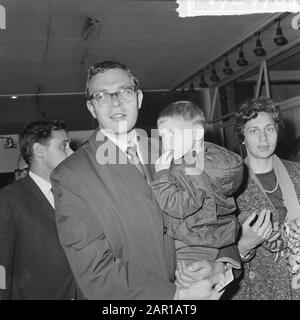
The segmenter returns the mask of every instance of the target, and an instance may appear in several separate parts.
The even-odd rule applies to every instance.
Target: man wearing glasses
[[[166,232],[164,217],[156,202],[148,183],[151,178],[152,168],[145,156],[149,147],[147,138],[139,135],[134,128],[142,102],[143,95],[138,85],[138,80],[124,64],[113,61],[105,61],[90,67],[86,84],[87,108],[99,124],[99,129],[94,132],[84,146],[56,168],[51,177],[56,207],[56,220],[60,241],[65,251],[75,277],[86,299],[218,299],[220,295],[212,286],[218,281],[217,276],[206,280],[200,279],[188,288],[179,288],[175,286],[175,256],[173,239],[169,238]],[[182,272],[188,275],[187,269]]]

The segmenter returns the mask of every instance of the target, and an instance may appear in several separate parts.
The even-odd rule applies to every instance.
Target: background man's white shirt
[[[41,190],[45,196],[52,206],[54,209],[54,197],[52,192],[51,189],[52,186],[50,182],[49,182],[43,178],[37,175],[31,171],[29,171],[29,174],[30,176],[38,186]]]

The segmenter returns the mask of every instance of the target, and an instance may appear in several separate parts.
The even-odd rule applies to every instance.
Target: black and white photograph
[[[223,301],[300,300],[300,0],[0,0],[0,311],[6,300],[98,300],[97,319],[130,318],[160,316],[199,317],[201,313],[200,301]]]

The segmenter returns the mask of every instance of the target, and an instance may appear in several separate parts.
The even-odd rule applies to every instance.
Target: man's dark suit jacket
[[[0,190],[0,265],[4,266],[6,270],[6,284],[7,290],[2,292],[1,299],[31,299],[35,300],[40,299],[73,299],[76,297],[75,288],[75,282],[67,260],[59,242],[55,223],[54,210],[51,205],[38,186],[29,175],[11,184]]]
[[[78,285],[87,299],[172,299],[175,293],[174,276],[175,259],[174,250],[174,241],[167,236],[162,213],[146,180],[134,165],[127,162],[127,157],[111,140],[104,136],[101,132],[96,142],[96,131],[84,146],[60,164],[51,175],[52,187],[55,200],[57,229],[61,243],[65,251]],[[118,164],[98,164],[96,157],[103,161],[106,156],[109,162]]]
[[[175,274],[175,260],[174,240],[168,237],[163,214],[157,203],[153,193],[146,180],[133,164],[127,163],[127,156],[109,139],[99,131],[94,133],[83,147],[65,160],[55,169],[51,176],[56,210],[56,221],[60,240],[68,259],[77,282],[86,299],[173,299],[175,292],[174,278]],[[149,150],[148,138],[140,139],[139,146],[142,154],[152,156]],[[152,166],[146,166],[149,172],[153,174]],[[99,160],[103,163],[107,161],[114,164],[100,164]]]

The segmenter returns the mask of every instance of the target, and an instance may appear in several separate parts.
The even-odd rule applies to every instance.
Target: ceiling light
[[[182,87],[181,92],[181,97],[182,99],[186,99],[187,97],[187,95],[184,87]]]
[[[224,66],[223,72],[225,75],[229,75],[233,73],[234,72],[230,65],[228,58],[228,56],[226,53],[225,60],[225,68]]]
[[[286,45],[288,42],[287,38],[283,36],[282,30],[280,26],[280,19],[275,19],[275,24],[277,21],[276,36],[273,40],[276,45],[281,46]]]
[[[18,97],[14,95],[10,97],[12,98],[10,99],[17,99]]]
[[[248,65],[248,61],[245,59],[243,49],[241,44],[240,49],[238,56],[238,59],[236,63],[240,66],[242,66],[240,67],[244,66]]]
[[[218,82],[220,79],[216,72],[215,68],[214,67],[213,65],[211,75],[210,77],[211,81],[216,82]]]
[[[256,35],[257,36],[256,43],[256,47],[253,51],[256,56],[262,56],[266,55],[266,52],[262,45],[260,38],[260,32],[257,32]]]
[[[203,72],[203,70],[200,77],[200,81],[199,84],[200,88],[207,88],[208,86],[207,81],[206,83],[205,78]]]
[[[194,93],[195,91],[194,85],[192,81],[190,84],[190,87],[188,91],[190,93]]]

